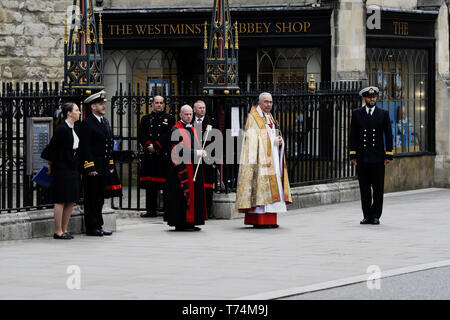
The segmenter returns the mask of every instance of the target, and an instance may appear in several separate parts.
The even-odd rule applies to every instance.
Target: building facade
[[[312,74],[317,82],[357,80],[381,88],[378,105],[389,111],[393,128],[396,160],[388,168],[386,179],[386,190],[393,191],[435,186],[450,187],[450,111],[449,0],[347,0],[323,1],[229,0],[232,21],[238,21],[239,41],[239,77],[242,87],[263,83],[304,83]],[[203,42],[205,30],[210,30],[212,0],[106,0],[95,2],[97,15],[101,14],[104,35],[104,83],[110,97],[123,85],[131,84],[132,90],[143,89],[148,82],[153,94],[162,83],[173,87],[176,92],[181,92],[186,84],[201,82],[203,75]],[[63,81],[64,20],[68,8],[73,4],[73,0],[58,0],[24,1],[0,0],[0,81]]]

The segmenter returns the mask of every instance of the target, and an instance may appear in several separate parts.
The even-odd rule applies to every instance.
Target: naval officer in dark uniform
[[[212,205],[213,201],[214,185],[216,177],[216,164],[215,160],[214,155],[208,155],[202,162],[201,166],[203,167],[204,179],[204,186],[206,198],[208,218],[212,218]],[[206,106],[205,101],[199,100],[194,103],[193,113],[194,111],[194,116],[192,122],[197,131],[203,138],[201,143],[204,144],[205,135],[207,126],[210,125],[217,130],[217,125],[215,120],[206,113]],[[205,149],[211,142],[212,132],[210,132],[207,140],[205,144]]]
[[[390,117],[387,111],[376,106],[376,102],[379,90],[377,87],[368,87],[361,90],[360,94],[363,98],[365,103],[362,107],[355,109],[352,113],[350,129],[350,139],[349,144],[351,161],[356,167],[359,182],[361,197],[362,209],[364,217],[360,224],[378,224],[382,213],[384,186],[385,166],[393,160],[393,138]]]
[[[112,131],[108,121],[105,117],[106,111],[106,105],[105,92],[101,91],[91,95],[84,101],[87,116],[80,126],[80,147],[82,170],[82,175],[84,195],[84,216],[85,220],[86,234],[90,236],[107,236],[113,234],[103,228],[102,208],[104,203],[104,199],[106,183],[106,177],[114,172],[114,164],[112,155],[113,147],[113,142]]]
[[[152,104],[152,112],[142,118],[140,124],[138,132],[138,139],[143,149],[143,153],[141,158],[140,181],[140,186],[146,189],[146,213],[140,215],[143,217],[157,217],[157,198],[159,190],[163,190],[164,196],[164,200],[166,200],[166,176],[170,158],[168,152],[170,137],[170,132],[175,123],[175,118],[171,115],[165,112],[165,105],[163,96],[154,96]],[[163,201],[165,206],[167,201]]]

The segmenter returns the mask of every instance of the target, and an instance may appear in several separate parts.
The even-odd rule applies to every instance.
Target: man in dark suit
[[[175,123],[175,118],[170,114],[166,113],[164,99],[162,96],[154,96],[152,104],[152,112],[142,118],[140,124],[138,132],[138,139],[143,149],[141,160],[140,177],[140,186],[146,189],[146,213],[141,214],[141,217],[157,217],[157,197],[160,190],[163,190],[164,200],[164,207],[167,201],[166,186],[166,179],[168,164],[170,159],[168,152],[170,137],[170,131]]]
[[[90,236],[105,236],[113,234],[103,228],[102,208],[104,203],[104,198],[106,183],[106,177],[114,172],[114,164],[112,155],[113,147],[113,140],[111,127],[105,117],[106,111],[106,105],[105,92],[102,91],[91,95],[84,102],[88,116],[80,125],[80,144],[81,162],[83,169],[84,211],[86,234]]]
[[[349,143],[350,151],[350,158],[352,162],[356,167],[360,188],[362,208],[364,217],[360,224],[378,224],[382,213],[384,186],[385,166],[393,160],[393,138],[390,118],[389,114],[386,110],[376,107],[376,102],[379,90],[377,87],[368,87],[361,90],[360,95],[364,98],[365,105],[353,111],[350,128],[350,139]]]
[[[208,155],[202,162],[201,166],[203,167],[204,177],[205,182],[204,185],[207,206],[208,218],[212,218],[212,206],[213,200],[214,186],[216,175],[216,165],[214,159],[212,155]],[[194,107],[193,109],[194,115],[192,123],[195,127],[197,132],[205,139],[205,134],[207,126],[210,125],[214,128],[217,129],[216,123],[214,119],[206,114],[206,105],[204,101],[199,100],[194,103]],[[206,148],[211,141],[207,141],[204,148]],[[210,133],[207,140],[210,140],[212,134]],[[204,140],[202,140],[203,145]]]

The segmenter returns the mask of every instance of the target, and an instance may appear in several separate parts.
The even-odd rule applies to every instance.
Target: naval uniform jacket
[[[138,132],[138,140],[143,149],[141,156],[140,183],[141,187],[152,187],[163,188],[166,181],[166,177],[168,165],[170,159],[168,152],[171,130],[175,123],[175,118],[171,115],[163,111],[158,113],[154,111],[143,117],[140,124]],[[151,152],[146,148],[152,143],[156,152]]]
[[[104,176],[109,175],[110,170],[114,169],[113,152],[113,140],[112,131],[107,119],[103,116],[104,123],[101,123],[92,113],[80,124],[80,151],[81,163],[83,167],[83,173],[86,174],[96,171],[99,175]]]
[[[385,159],[393,160],[393,138],[390,119],[388,112],[385,110],[375,106],[372,116],[368,114],[365,106],[353,110],[350,129],[350,140],[349,144],[350,152],[350,159],[357,159],[358,162],[369,163],[383,163]]]

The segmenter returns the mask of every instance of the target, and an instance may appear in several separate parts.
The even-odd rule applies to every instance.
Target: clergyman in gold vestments
[[[270,112],[273,104],[271,93],[260,93],[258,106],[251,109],[246,121],[244,139],[242,145],[236,195],[236,210],[245,214],[244,224],[251,225],[258,228],[267,227],[278,227],[277,220],[277,213],[286,211],[286,205],[292,202],[284,151],[284,143],[277,124]]]

